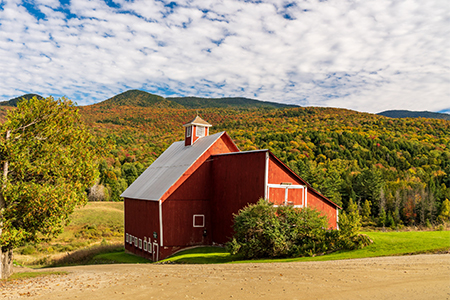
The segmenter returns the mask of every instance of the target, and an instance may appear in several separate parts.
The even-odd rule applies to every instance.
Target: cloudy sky
[[[378,112],[390,109],[424,110],[450,112],[450,3],[445,0],[410,0],[400,1],[372,0],[286,1],[188,0],[184,1],[62,0],[0,0],[0,102],[28,93],[57,97],[66,96],[81,105],[98,102],[130,89],[139,89],[164,96],[243,97],[308,106],[333,106],[369,112]]]

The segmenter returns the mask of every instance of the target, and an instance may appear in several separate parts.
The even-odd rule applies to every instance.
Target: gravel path
[[[55,268],[47,270],[68,271],[69,275],[51,276],[3,283],[0,290],[0,298],[5,299],[29,298],[34,299],[213,299],[389,299],[450,299],[450,254],[374,258],[320,262],[309,262],[257,264],[189,265],[99,265]]]

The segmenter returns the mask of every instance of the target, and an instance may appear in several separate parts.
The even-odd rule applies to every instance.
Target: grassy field
[[[408,232],[369,232],[363,233],[368,235],[374,242],[374,243],[363,249],[351,251],[343,251],[321,256],[278,259],[250,260],[243,260],[237,256],[233,256],[227,253],[225,249],[216,247],[208,247],[196,248],[180,252],[173,256],[165,260],[165,262],[182,263],[236,263],[259,262],[281,262],[304,261],[316,261],[348,259],[387,256],[413,254],[426,253],[433,253],[450,250],[450,231],[410,231]]]
[[[29,244],[14,250],[14,256],[17,264],[31,266],[43,266],[47,265],[53,260],[59,260],[68,255],[78,250],[91,248],[96,245],[122,244],[123,240],[123,235],[124,213],[123,202],[89,202],[86,206],[76,209],[70,217],[70,222],[64,229],[63,233],[51,241],[37,244]]]

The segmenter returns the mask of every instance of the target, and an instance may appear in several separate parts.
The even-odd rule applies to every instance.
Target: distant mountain
[[[18,102],[24,99],[28,100],[34,97],[36,97],[39,99],[43,99],[45,98],[37,94],[25,94],[25,95],[11,99],[7,101],[4,101],[0,102],[0,106],[9,106],[16,107]]]
[[[129,90],[99,103],[93,105],[98,106],[106,107],[117,106],[127,106],[148,107],[171,108],[184,108],[177,103],[169,101],[163,97],[149,93],[144,91],[136,90]]]
[[[208,108],[291,108],[300,107],[295,105],[277,103],[273,102],[269,102],[239,97],[233,98],[211,98],[189,97],[170,97],[166,98],[143,91],[139,90],[129,90],[99,103],[92,105],[105,107],[120,106],[152,107],[169,108],[203,109]]]
[[[202,108],[210,108],[214,107],[219,108],[230,108],[234,107],[245,108],[290,108],[299,107],[298,105],[284,104],[272,102],[269,102],[251,99],[239,97],[233,98],[211,98],[189,97],[169,97],[166,99],[180,104],[189,109]]]
[[[392,118],[420,118],[418,117],[424,118],[439,119],[450,120],[450,114],[425,111],[418,111],[398,110],[390,110],[382,112],[381,112],[376,115],[380,115]]]

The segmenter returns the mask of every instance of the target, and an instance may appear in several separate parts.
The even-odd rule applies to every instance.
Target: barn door
[[[155,262],[159,260],[159,245],[155,242],[153,243],[152,260]]]

